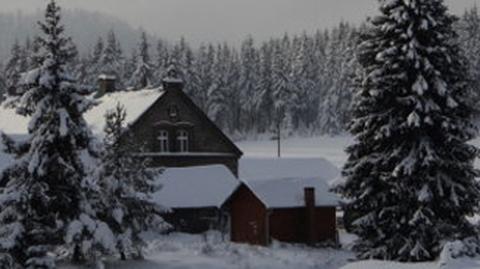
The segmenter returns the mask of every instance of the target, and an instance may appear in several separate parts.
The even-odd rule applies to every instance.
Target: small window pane
[[[179,130],[177,133],[177,143],[179,152],[188,152],[189,150],[189,146],[188,148],[189,142],[188,132],[184,130]]]
[[[159,151],[162,152],[169,152],[169,141],[168,132],[164,130],[161,130],[159,133],[158,139],[159,141]]]

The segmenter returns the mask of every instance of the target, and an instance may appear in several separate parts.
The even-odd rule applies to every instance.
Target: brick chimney
[[[305,212],[306,220],[305,218],[306,230],[306,235],[307,243],[311,245],[314,245],[317,241],[317,235],[316,218],[315,213],[316,209],[315,198],[315,189],[311,187],[304,189],[305,208]]]
[[[180,75],[175,66],[175,65],[172,64],[168,67],[166,76],[162,81],[163,85],[163,89],[167,91],[170,90],[183,90],[184,84],[183,80],[181,79]]]
[[[115,86],[116,78],[115,76],[103,74],[98,77],[98,91],[96,97],[100,97],[106,94],[107,93],[115,92],[116,88]]]

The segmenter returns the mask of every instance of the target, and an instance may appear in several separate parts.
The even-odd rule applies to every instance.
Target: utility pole
[[[277,123],[277,154],[278,158],[281,158],[281,124],[279,120]]]

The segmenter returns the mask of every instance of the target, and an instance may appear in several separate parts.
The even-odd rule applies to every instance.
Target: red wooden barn
[[[336,222],[336,207],[338,203],[338,197],[329,191],[329,186],[322,179],[274,179],[248,182],[241,185],[233,194],[228,202],[231,218],[231,240],[235,242],[263,245],[267,245],[273,240],[285,242],[314,244],[328,241],[336,243],[337,239]]]

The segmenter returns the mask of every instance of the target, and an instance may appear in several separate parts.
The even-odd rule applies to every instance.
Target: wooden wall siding
[[[153,163],[155,166],[178,167],[220,164],[225,164],[236,176],[238,168],[238,159],[241,157],[242,153],[199,109],[181,90],[175,89],[170,89],[143,114],[130,128],[137,142],[143,145],[143,151],[147,153],[155,153],[160,154],[158,137],[160,129],[169,131],[169,146],[171,152],[178,152],[176,134],[178,130],[186,130],[189,134],[189,153],[211,153],[211,156],[205,155],[201,157],[184,156],[180,158],[177,156],[164,156],[166,157],[148,156],[155,159]],[[169,108],[175,105],[177,112],[177,116],[173,118],[169,115]],[[221,153],[222,156],[214,154]]]
[[[249,188],[243,184],[234,194],[228,203],[231,217],[231,239],[235,242],[263,245],[267,245],[271,239],[277,240],[282,242],[301,243],[309,243],[307,228],[307,210],[305,207],[293,208],[287,208],[267,209],[263,204],[252,192]],[[336,224],[335,207],[315,207],[315,237],[312,241],[316,243],[327,241],[336,242]]]
[[[318,228],[317,233],[318,239],[316,240],[320,242],[323,241],[329,241],[336,242],[337,238],[336,215],[336,207],[316,207],[316,225]]]
[[[234,242],[255,244],[262,245],[266,245],[269,243],[267,238],[266,223],[265,223],[267,211],[263,204],[254,195],[249,189],[244,186],[241,186],[234,195],[231,200],[230,208],[231,216],[231,240]]]
[[[173,230],[179,232],[192,233],[194,234],[203,233],[212,229],[221,231],[225,229],[228,220],[226,216],[220,209],[211,207],[213,208],[195,208],[173,209],[172,212],[161,214],[165,221],[172,225]]]
[[[275,240],[283,242],[302,243],[307,241],[306,234],[307,232],[305,218],[305,210],[302,210],[295,208],[291,209],[276,209],[272,210],[270,217],[270,237]]]

